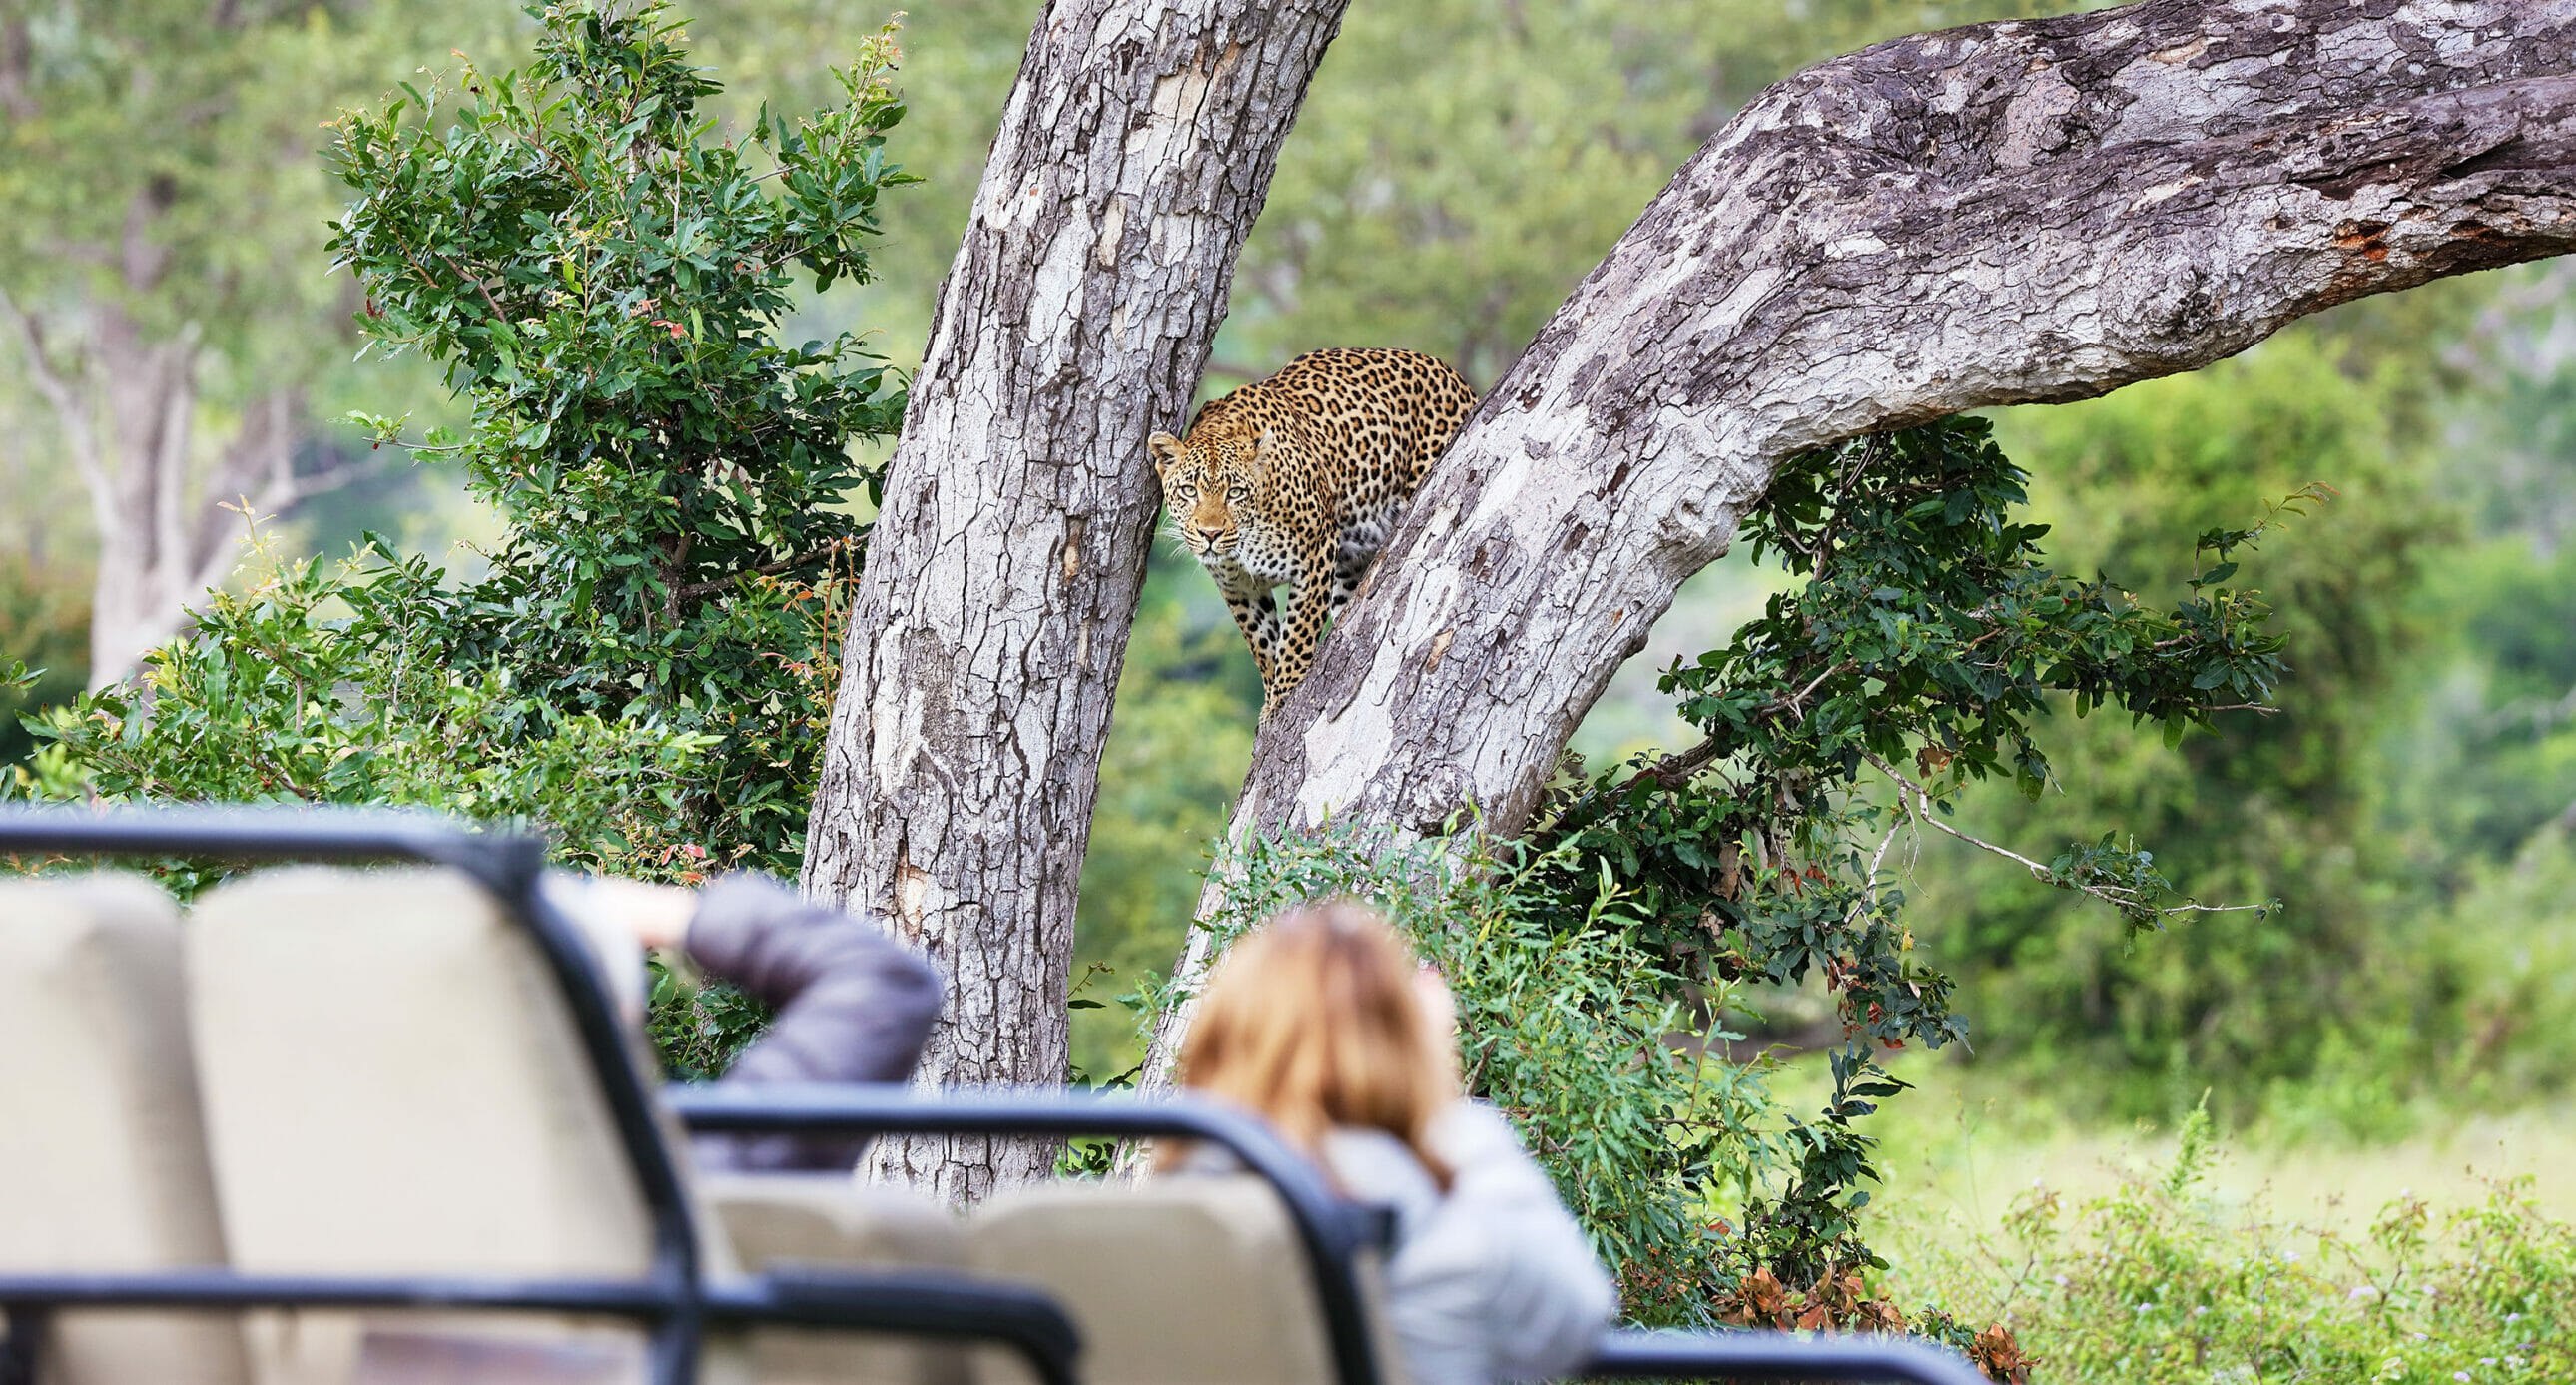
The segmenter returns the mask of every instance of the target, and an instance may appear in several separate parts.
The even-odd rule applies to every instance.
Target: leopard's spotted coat
[[[1420,481],[1457,434],[1477,400],[1460,374],[1432,357],[1397,349],[1327,349],[1298,357],[1269,379],[1247,385],[1203,407],[1184,440],[1156,432],[1148,444],[1181,540],[1213,577],[1251,646],[1265,689],[1265,717],[1305,677],[1326,623],[1347,605]]]

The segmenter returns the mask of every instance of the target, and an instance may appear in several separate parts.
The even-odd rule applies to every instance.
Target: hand
[[[1418,1003],[1423,1017],[1423,1037],[1427,1051],[1424,1056],[1436,1078],[1453,1100],[1464,1096],[1458,1044],[1455,998],[1439,971],[1426,964],[1416,972],[1414,981]]]
[[[686,888],[604,876],[587,881],[585,893],[588,906],[605,917],[614,918],[629,927],[647,950],[669,951],[681,948],[696,907],[696,893]]]

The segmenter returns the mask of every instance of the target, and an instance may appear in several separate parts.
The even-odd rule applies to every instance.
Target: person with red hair
[[[1347,1196],[1394,1211],[1395,1236],[1385,1278],[1387,1315],[1412,1385],[1469,1385],[1550,1378],[1582,1365],[1616,1310],[1616,1291],[1581,1229],[1499,1112],[1462,1097],[1453,998],[1437,972],[1417,964],[1382,915],[1354,901],[1327,900],[1291,907],[1233,945],[1212,975],[1181,1059],[1181,1084],[1252,1110],[1318,1163]],[[1204,1147],[1166,1146],[1157,1157],[1166,1170],[1223,1168],[1223,1155]]]

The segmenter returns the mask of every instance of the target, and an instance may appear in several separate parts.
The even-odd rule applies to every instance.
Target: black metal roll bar
[[[1811,1338],[1770,1331],[1703,1332],[1616,1330],[1608,1332],[1581,1374],[1589,1378],[1775,1381],[1900,1382],[1904,1385],[1989,1385],[1982,1373],[1957,1354],[1905,1339],[1844,1336]]]
[[[643,1280],[272,1276],[209,1268],[136,1273],[0,1275],[0,1385],[27,1385],[43,1315],[60,1308],[442,1308],[601,1314],[650,1322],[653,1385],[694,1385],[704,1324],[778,1323],[1000,1342],[1020,1352],[1047,1385],[1072,1385],[1080,1336],[1059,1305],[1042,1293],[938,1270],[864,1271],[785,1266],[739,1282],[707,1284],[680,1174],[655,1122],[652,1088],[632,1062],[615,1010],[578,931],[538,890],[545,844],[530,836],[478,833],[429,815],[342,809],[172,809],[106,812],[0,807],[0,856],[52,853],[268,861],[419,861],[454,868],[479,882],[530,932],[567,1002],[655,1227],[652,1266]],[[666,1089],[661,1097],[693,1131],[728,1132],[1184,1137],[1221,1145],[1276,1191],[1295,1227],[1319,1296],[1341,1385],[1381,1385],[1354,1257],[1383,1238],[1382,1216],[1339,1197],[1317,1169],[1253,1117],[1216,1103],[1036,1089],[952,1089],[931,1095],[896,1086],[780,1084]],[[1583,1375],[1622,1378],[1883,1381],[1915,1385],[1983,1385],[1983,1377],[1958,1356],[1900,1340],[1798,1338],[1775,1332],[1608,1331]]]

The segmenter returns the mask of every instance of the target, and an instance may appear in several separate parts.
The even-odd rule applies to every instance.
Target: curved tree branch
[[[1542,331],[1435,470],[1304,684],[1263,729],[1235,824],[1239,832],[1350,816],[1426,833],[1467,805],[1504,831],[1525,820],[1565,739],[1688,576],[1726,550],[1740,514],[1788,457],[1845,439],[1991,405],[2080,399],[2225,358],[2308,313],[2361,296],[2576,249],[2576,0],[2278,0],[2260,5],[2153,0],[2066,18],[1971,27],[1890,42],[1813,68],[1763,93],[1695,155]],[[1157,1036],[1156,1058],[1167,1061],[1187,1011]]]

